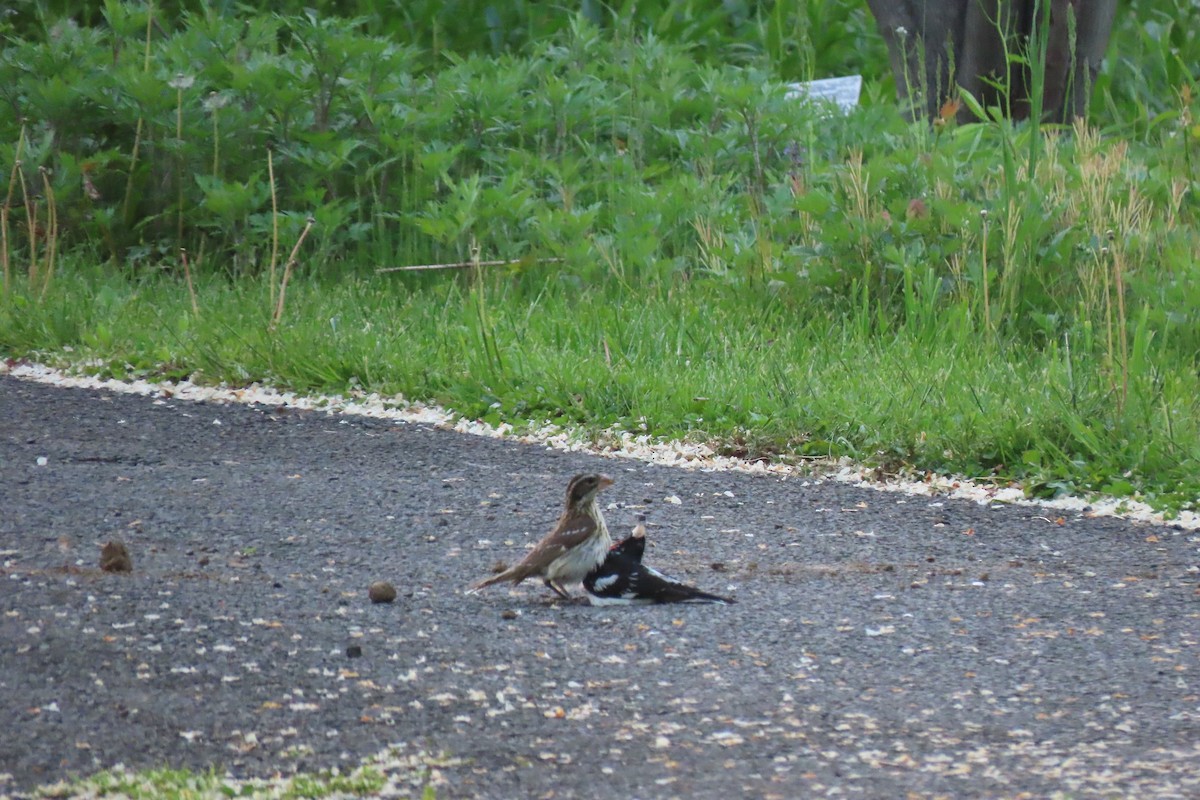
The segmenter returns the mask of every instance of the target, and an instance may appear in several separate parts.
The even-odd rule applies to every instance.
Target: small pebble
[[[124,543],[118,540],[112,540],[102,545],[99,564],[102,570],[108,572],[119,572],[126,573],[132,571],[132,564],[130,555]]]
[[[512,620],[517,619],[519,613],[514,610],[510,609],[506,609],[500,613],[501,618],[505,620]]]
[[[396,589],[389,583],[385,581],[378,581],[371,584],[368,590],[368,595],[372,603],[390,603],[394,601],[397,595]]]

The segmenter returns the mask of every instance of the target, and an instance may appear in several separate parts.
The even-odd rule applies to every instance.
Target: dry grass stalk
[[[699,238],[700,260],[708,271],[716,273],[724,273],[727,266],[721,254],[725,247],[725,241],[722,233],[714,228],[710,220],[698,217],[691,223]]]
[[[865,276],[869,276],[872,268],[872,254],[874,247],[870,223],[876,215],[870,192],[870,181],[863,171],[863,151],[858,149],[851,152],[845,169],[841,174],[840,181],[842,189],[847,195],[853,214],[860,222],[857,246],[859,251]],[[886,277],[880,270],[879,279],[881,290]],[[864,289],[869,289],[864,276]]]
[[[990,312],[990,291],[989,287],[990,279],[988,267],[987,247],[988,243],[988,213],[986,209],[980,209],[982,231],[981,236],[981,280],[983,288],[983,303],[985,330],[992,331]]]
[[[9,254],[9,208],[6,204],[0,207],[0,272],[3,282],[3,295],[7,298],[11,283],[11,272]]]
[[[42,178],[44,192],[47,204],[45,264],[41,272],[42,283],[39,295],[43,299],[49,289],[55,268],[58,236],[58,222],[56,198],[49,177],[49,171],[44,167],[39,167],[39,172]]]
[[[1121,379],[1120,410],[1124,409],[1128,395],[1129,371],[1129,358],[1125,296],[1123,246],[1116,246],[1115,238],[1111,230],[1109,234],[1113,268],[1114,286],[1117,302],[1117,331],[1120,351],[1121,365]]]
[[[524,259],[509,259],[482,261],[473,260],[460,262],[392,267],[380,267],[375,270],[376,274],[406,271],[424,271],[458,269],[512,265],[529,262],[537,264],[556,263],[563,262],[563,258],[553,257],[554,258]]]
[[[3,292],[6,297],[11,287],[11,269],[9,237],[9,221],[14,191],[17,181],[17,174],[21,164],[21,158],[25,140],[25,122],[22,121],[17,144],[15,150],[15,156],[8,185],[8,191],[4,202],[0,209],[0,271],[3,277]]]
[[[282,317],[285,304],[286,290],[292,272],[297,262],[298,253],[304,241],[317,220],[311,216],[306,219],[306,224],[293,248],[285,265],[282,279],[280,283],[279,292],[271,324],[272,330],[276,328]]]
[[[998,275],[1000,294],[999,311],[1002,318],[1014,308],[1019,290],[1022,267],[1022,262],[1019,257],[1019,244],[1020,225],[1023,215],[1023,210],[1017,197],[1013,196],[1009,199],[1002,225],[1001,253],[1002,267]],[[1025,177],[1023,168],[1018,170],[1018,180],[1024,183]]]
[[[196,293],[193,284],[187,252],[186,248],[180,248],[180,253],[185,275],[185,279],[189,294],[193,313],[195,316],[199,316],[199,311]]]
[[[872,206],[869,188],[869,179],[864,175],[863,166],[863,151],[859,148],[850,154],[843,180],[843,186],[852,199],[854,213],[861,219],[865,221],[871,219],[872,213]]]
[[[270,293],[269,304],[274,307],[276,300],[276,293],[275,286],[279,244],[279,221],[276,180],[274,176],[272,152],[269,148],[267,152],[268,164],[268,172],[272,209],[272,244],[269,268],[269,276],[268,280]]]
[[[1129,236],[1136,233],[1148,210],[1148,203],[1138,192],[1136,186],[1130,186],[1125,201],[1115,201],[1112,205],[1111,214],[1117,225],[1117,233],[1111,230],[1107,232],[1112,259],[1113,283],[1116,299],[1118,345],[1121,361],[1121,406],[1123,410],[1128,397],[1129,369],[1128,321],[1125,301],[1126,251],[1130,243]]]
[[[29,241],[30,255],[30,260],[28,268],[28,280],[31,287],[36,284],[38,276],[38,234],[37,207],[30,196],[20,161],[16,161],[16,172],[22,195],[22,201],[26,214],[26,228]]]

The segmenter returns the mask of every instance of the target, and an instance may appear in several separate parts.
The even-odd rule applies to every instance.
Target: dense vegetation
[[[1196,229],[1200,134],[1195,65],[1200,62],[1200,11],[1193,3],[1133,3],[1122,12],[1089,121],[1065,130],[1005,123],[906,125],[895,107],[883,50],[865,9],[851,3],[581,3],[576,13],[535,3],[315,3],[279,2],[269,14],[236,3],[26,2],[0,25],[0,159],[5,296],[0,304],[0,352],[90,362],[96,368],[341,390],[354,386],[441,401],[467,414],[704,435],[748,456],[849,455],[884,465],[1022,479],[1033,493],[1095,489],[1144,496],[1169,508],[1196,504],[1200,450],[1200,237]],[[862,107],[845,117],[789,96],[786,81],[861,71],[869,81]],[[377,275],[376,267],[511,259],[497,268]]]

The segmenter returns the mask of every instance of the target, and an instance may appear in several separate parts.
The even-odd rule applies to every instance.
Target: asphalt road
[[[1200,536],[1196,532],[1018,507],[911,498],[835,484],[665,468],[368,419],[56,388],[0,377],[0,774],[0,793],[24,793],[36,785],[113,765],[219,767],[241,777],[352,765],[394,744],[396,754],[447,754],[431,773],[440,798],[1027,797],[1200,797]],[[651,521],[646,563],[738,601],[734,606],[599,608],[557,601],[540,585],[462,593],[498,560],[513,561],[554,522],[568,477],[581,470],[607,470],[618,482],[603,495],[611,528],[623,534],[642,510]],[[127,541],[135,570],[126,576],[96,570],[100,544],[112,537]],[[400,592],[393,605],[372,605],[365,592],[374,580],[389,580]]]

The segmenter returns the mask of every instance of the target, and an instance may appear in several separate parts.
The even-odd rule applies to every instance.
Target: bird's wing
[[[562,518],[554,530],[541,540],[526,556],[521,563],[526,566],[533,568],[531,574],[547,567],[563,554],[582,543],[595,533],[597,526],[595,521],[585,513]]]
[[[670,583],[679,584],[683,582],[654,568],[647,565],[642,565],[642,569],[648,574],[665,582]]]
[[[592,605],[603,605],[613,603],[648,603],[654,600],[639,596],[636,586],[638,563],[618,550],[614,550],[609,552],[604,562],[591,571],[582,583]]]
[[[731,599],[708,593],[677,580],[618,552],[610,552],[604,563],[587,576],[584,581],[584,586],[594,604],[619,603],[662,603],[699,602],[732,603]]]
[[[672,602],[687,596],[692,587],[686,585],[652,568],[639,563],[630,578],[630,588],[641,596],[651,597],[660,602]]]
[[[706,592],[662,573],[653,568],[638,564],[637,569],[631,579],[631,589],[641,596],[653,598],[656,603],[696,602],[711,602],[727,604],[732,603],[731,599]]]
[[[558,558],[569,550],[583,542],[596,531],[597,525],[591,517],[585,514],[562,517],[554,530],[537,543],[519,563],[496,575],[480,580],[469,589],[470,594],[500,582],[508,581],[517,584],[531,576],[544,574],[545,570]]]

